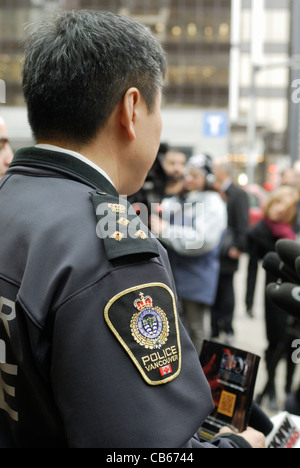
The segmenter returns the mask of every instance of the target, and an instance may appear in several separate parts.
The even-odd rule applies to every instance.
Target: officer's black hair
[[[77,11],[59,11],[39,25],[28,27],[29,31],[24,47],[25,54],[22,86],[28,109],[28,118],[34,135],[37,139],[48,138],[60,139],[82,144],[90,141],[106,123],[114,108],[130,87],[138,88],[145,100],[150,113],[153,109],[157,94],[162,85],[162,81],[166,68],[166,59],[162,48],[148,28],[129,18],[103,11],[81,10]]]

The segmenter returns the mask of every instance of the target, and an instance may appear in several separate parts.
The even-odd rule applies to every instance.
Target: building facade
[[[21,90],[22,52],[22,42],[27,24],[44,17],[57,8],[70,9],[96,9],[107,10],[133,17],[150,27],[166,50],[168,61],[168,68],[164,92],[163,105],[164,130],[163,139],[173,145],[187,148],[191,153],[206,151],[217,157],[226,154],[238,165],[238,170],[244,170],[248,160],[249,113],[251,101],[251,42],[253,38],[251,27],[253,0],[0,0],[0,78],[6,87],[6,102],[0,105],[0,113],[7,113],[11,119],[15,108],[24,113],[24,103]],[[258,144],[256,150],[260,164],[264,159],[267,140],[273,142],[277,152],[284,154],[287,146],[287,130],[289,114],[290,67],[274,65],[288,61],[291,50],[291,7],[294,0],[260,0],[265,7],[262,21],[257,21],[263,28],[263,63],[272,65],[257,72],[255,78],[255,105],[254,114],[255,128]],[[275,137],[266,139],[266,135]]]
[[[96,0],[0,0],[0,77],[7,82],[7,102],[10,106],[23,104],[20,88],[21,66],[21,42],[24,36],[24,30],[27,24],[48,14],[52,10],[58,8],[74,9],[81,8],[107,10],[133,17],[150,27],[163,45],[168,55],[169,65],[164,98],[166,105],[179,106],[191,106],[226,107],[228,100],[228,69],[230,45],[230,0]]]
[[[236,0],[236,4],[240,4],[241,14],[235,26],[240,28],[237,34],[239,39],[238,64],[236,68],[238,75],[238,90],[232,90],[239,97],[235,99],[236,107],[232,112],[230,146],[229,151],[234,162],[240,166],[246,166],[252,162],[256,181],[260,182],[271,177],[277,182],[280,171],[291,164],[291,159],[289,153],[289,116],[292,103],[291,76],[292,69],[290,65],[292,25],[293,0]],[[268,167],[278,165],[278,174],[268,174]],[[258,12],[254,7],[258,1]]]

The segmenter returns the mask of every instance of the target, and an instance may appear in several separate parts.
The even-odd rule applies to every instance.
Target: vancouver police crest
[[[109,300],[104,309],[104,318],[111,331],[128,354],[146,382],[151,385],[158,385],[165,384],[173,380],[181,373],[181,347],[175,295],[165,283],[145,283],[120,291]]]
[[[132,334],[137,343],[149,349],[160,349],[167,341],[169,333],[169,324],[166,315],[162,309],[158,307],[153,307],[153,299],[149,296],[144,297],[144,295],[141,291],[140,295],[140,299],[136,299],[134,302],[134,306],[138,309],[139,312],[133,315],[131,322],[131,328]]]

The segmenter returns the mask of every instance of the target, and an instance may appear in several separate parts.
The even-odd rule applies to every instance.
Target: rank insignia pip
[[[147,234],[143,231],[142,230],[138,230],[135,234],[135,237],[139,238],[143,240],[147,239],[148,238]]]
[[[127,219],[123,217],[121,217],[117,222],[117,223],[122,225],[124,226],[128,226],[130,223],[131,222]]]
[[[173,292],[163,283],[151,283],[142,285],[123,291],[111,299],[105,308],[104,316],[107,324],[130,357],[146,382],[151,385],[160,385],[171,381],[177,377],[181,370],[181,349],[176,306]]]
[[[141,259],[147,256],[147,259],[159,256],[159,245],[157,240],[151,236],[148,229],[137,214],[133,206],[128,203],[127,199],[107,194],[99,190],[90,193],[93,207],[96,217],[96,234],[103,243],[108,261],[118,260],[125,257],[133,256]]]
[[[124,234],[118,231],[115,231],[110,237],[110,238],[115,240],[119,242],[124,238]]]

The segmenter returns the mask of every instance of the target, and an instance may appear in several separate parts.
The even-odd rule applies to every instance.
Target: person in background
[[[282,171],[280,175],[280,186],[287,186],[285,185],[291,186],[295,186],[296,184],[296,179],[295,172],[296,172],[294,168],[287,168],[283,170]]]
[[[162,167],[166,176],[166,183],[163,197],[169,197],[180,194],[184,188],[184,173],[187,160],[187,156],[184,152],[169,147],[164,154],[161,154],[160,159]]]
[[[166,150],[165,144],[160,144],[158,153],[153,165],[149,171],[143,184],[139,191],[132,195],[128,196],[128,201],[133,207],[138,216],[141,218],[145,225],[150,227],[150,217],[153,206],[159,207],[164,193],[167,180],[166,175],[162,167],[161,160]]]
[[[258,264],[265,256],[268,252],[275,252],[275,244],[280,239],[285,239],[296,240],[296,235],[293,228],[294,222],[297,212],[297,205],[299,201],[299,192],[295,187],[287,186],[281,186],[271,193],[264,208],[264,219],[254,226],[249,227],[247,233],[247,237],[249,258],[247,280],[246,303],[247,309],[251,310],[253,306]],[[268,347],[265,355],[267,370],[269,377],[269,400],[270,408],[274,410],[278,409],[277,402],[275,384],[275,373],[272,364],[273,358],[283,346],[286,330],[288,315],[272,304],[265,294],[265,312],[266,334],[268,343]],[[289,393],[291,386],[293,371],[293,367],[288,359],[288,370],[286,391]],[[268,270],[266,273],[266,285],[277,280]]]
[[[134,207],[138,214],[142,217],[144,222],[151,228],[151,214],[153,209],[158,214],[161,208],[161,201],[166,197],[172,196],[182,192],[185,166],[187,157],[184,153],[176,149],[172,149],[167,143],[161,143],[159,149],[157,156],[153,165],[149,172],[145,181],[141,189],[135,194],[129,197],[128,200]]]
[[[3,118],[3,117],[0,116],[0,179],[4,176],[13,158],[13,151],[11,147],[6,124]]]
[[[300,162],[299,160],[294,163],[292,170],[293,168],[294,178],[294,185],[299,192],[300,195]],[[297,209],[297,213],[294,225],[294,229],[296,234],[296,238],[300,243],[300,200],[298,203]]]
[[[300,193],[300,160],[298,160],[293,164],[294,178],[294,184],[299,191]]]
[[[203,341],[206,337],[205,330],[205,317],[214,301],[218,282],[219,268],[219,247],[221,239],[227,224],[227,218],[225,204],[218,193],[211,190],[214,179],[212,160],[207,154],[200,154],[190,158],[187,163],[184,184],[184,192],[173,197],[165,198],[162,203],[162,218],[154,215],[151,220],[152,232],[158,236],[167,248],[178,295],[182,305],[182,314],[183,322],[189,332],[198,355],[202,347]]]
[[[216,300],[211,310],[211,334],[212,338],[218,338],[221,331],[225,332],[228,344],[232,344],[234,338],[233,317],[235,305],[234,282],[234,274],[238,270],[241,253],[246,251],[246,234],[249,223],[249,204],[248,197],[244,190],[232,182],[231,174],[231,165],[224,159],[216,159],[214,162],[214,171],[216,179],[215,187],[226,201],[227,205],[228,222],[220,252],[220,272]]]

